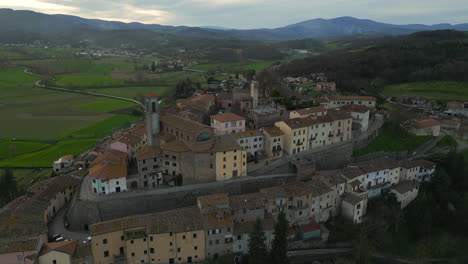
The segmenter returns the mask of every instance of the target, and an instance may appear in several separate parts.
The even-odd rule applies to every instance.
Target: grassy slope
[[[395,85],[386,86],[383,93],[386,96],[400,96],[404,95],[409,96],[419,96],[424,97],[428,99],[443,100],[468,100],[468,83],[437,81],[432,82],[423,82],[407,83]]]
[[[92,137],[99,138],[104,136],[110,133],[115,130],[122,128],[120,127],[128,126],[132,123],[134,123],[140,120],[140,117],[128,115],[115,115],[110,118],[81,129],[72,132],[59,137],[59,139],[72,138],[83,138]]]
[[[125,81],[121,80],[117,80],[108,75],[100,74],[65,74],[57,76],[57,80],[55,84],[61,87],[81,88],[84,87],[105,86],[123,85]]]
[[[83,139],[62,141],[55,144],[49,148],[36,152],[25,154],[12,159],[7,159],[0,162],[0,167],[51,167],[53,161],[65,155],[71,154],[76,155],[90,148],[95,145],[98,139],[94,138],[92,139]]]
[[[429,141],[434,138],[431,136],[422,136],[406,135],[404,136],[398,135],[387,129],[385,129],[382,133],[373,140],[370,144],[363,148],[355,151],[354,156],[361,156],[370,153],[380,151],[390,151],[388,152],[397,151],[406,151],[404,150],[412,151],[416,149],[423,144]]]
[[[86,109],[99,112],[108,112],[115,111],[121,109],[131,108],[136,106],[136,103],[134,103],[126,101],[122,101],[110,99],[104,99],[104,100],[88,103],[83,104],[75,106],[79,108]]]

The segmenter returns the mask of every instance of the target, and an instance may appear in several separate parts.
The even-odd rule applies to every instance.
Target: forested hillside
[[[337,82],[337,86],[343,91],[356,92],[363,89],[370,93],[377,93],[384,85],[409,82],[441,80],[448,81],[459,81],[468,82],[468,33],[447,30],[445,31],[434,31],[417,33],[407,36],[383,38],[372,44],[359,49],[346,48],[333,52],[284,63],[274,69],[275,73],[281,76],[303,76],[311,73],[322,72]]]

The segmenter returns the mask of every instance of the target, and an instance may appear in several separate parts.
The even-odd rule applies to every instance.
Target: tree
[[[151,70],[153,73],[156,69],[156,63],[154,60],[151,65]]]
[[[267,248],[265,242],[265,233],[264,233],[261,220],[257,219],[255,223],[254,229],[250,235],[249,244],[248,243],[249,249],[249,264],[264,264],[268,263],[267,256]]]
[[[271,263],[280,264],[288,264],[287,253],[287,237],[288,225],[289,225],[284,212],[280,212],[278,216],[274,231],[274,237],[272,245],[271,256]]]
[[[3,175],[0,175],[0,205],[6,204],[15,198],[18,192],[17,184],[14,178],[14,177],[13,173],[11,169],[5,169]]]

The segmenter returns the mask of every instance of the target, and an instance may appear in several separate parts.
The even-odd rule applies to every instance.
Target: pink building
[[[245,130],[245,118],[236,114],[230,113],[222,113],[224,114],[212,115],[211,118],[211,127],[213,128],[216,135],[220,135],[233,133],[244,132]]]

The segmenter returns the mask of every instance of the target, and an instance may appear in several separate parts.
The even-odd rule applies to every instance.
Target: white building
[[[419,185],[417,182],[411,181],[403,181],[398,184],[390,189],[390,192],[394,193],[398,202],[400,203],[402,209],[404,208],[416,198],[418,194],[419,189]]]
[[[64,156],[53,162],[53,170],[55,173],[59,173],[61,172],[72,165],[74,161],[74,156],[72,155],[68,155]]]
[[[234,137],[243,150],[247,152],[248,156],[253,157],[255,157],[264,153],[264,147],[265,149],[264,140],[264,135],[258,130],[248,130],[250,131],[241,132],[233,134]]]
[[[125,191],[127,190],[127,168],[128,164],[127,159],[127,153],[122,152],[113,150],[100,155],[96,159],[90,166],[89,172],[89,176],[91,179],[91,188],[94,193],[101,194],[108,194]]]
[[[339,108],[351,114],[353,121],[353,130],[358,130],[362,132],[367,131],[369,126],[370,110],[371,109],[363,105],[359,105],[353,104],[355,105],[346,105]]]

